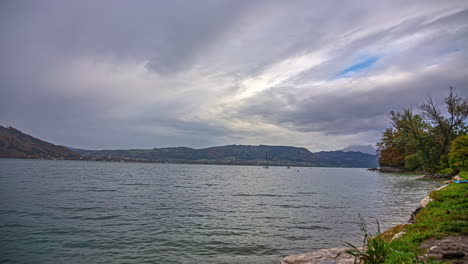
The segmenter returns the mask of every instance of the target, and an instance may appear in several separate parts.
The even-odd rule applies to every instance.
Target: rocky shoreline
[[[284,257],[278,264],[348,264],[355,263],[355,260],[353,256],[345,253],[346,250],[350,250],[350,248],[342,247],[344,248],[334,248],[322,249],[315,251],[307,253],[292,255]],[[419,212],[429,204],[433,199],[428,195],[422,199],[419,205],[411,215],[407,223],[399,226],[403,226],[403,230],[399,232],[392,236],[391,240],[397,239],[404,235],[405,233],[404,227],[413,223],[414,223],[415,217]],[[437,188],[433,191],[438,191],[448,186],[451,181],[443,183],[445,184]],[[459,175],[454,177],[449,179],[456,180],[460,180]],[[429,255],[431,250],[429,250],[428,253]],[[429,177],[427,178],[434,179]],[[339,255],[339,257],[335,256]]]

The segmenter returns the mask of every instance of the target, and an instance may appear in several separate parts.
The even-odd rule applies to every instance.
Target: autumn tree
[[[390,111],[390,120],[392,127],[385,130],[380,141],[377,145],[379,153],[379,162],[382,166],[405,167],[412,170],[417,169],[421,169],[427,171],[436,171],[445,168],[449,166],[448,154],[450,150],[451,141],[458,136],[462,135],[466,135],[467,128],[465,122],[468,116],[468,100],[460,97],[456,95],[453,88],[450,88],[449,94],[444,100],[446,107],[446,115],[441,111],[431,97],[427,98],[425,102],[418,109],[421,113],[415,114],[412,108],[405,108],[400,112]]]

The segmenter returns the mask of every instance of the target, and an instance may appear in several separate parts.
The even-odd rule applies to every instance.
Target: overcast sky
[[[447,94],[449,85],[456,87],[459,95],[468,96],[468,0],[314,1],[207,0],[71,1],[29,1],[5,0],[0,2],[0,125],[13,126],[25,132],[57,144],[88,149],[147,148],[174,146],[202,147],[230,144],[263,144],[303,146],[312,151],[331,150],[357,144],[375,144],[383,130],[389,126],[387,115],[389,111],[417,105],[427,96],[442,98]]]

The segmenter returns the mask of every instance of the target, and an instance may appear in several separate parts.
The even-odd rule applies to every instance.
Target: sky
[[[203,147],[232,144],[301,146],[313,151],[340,149],[350,145],[375,145],[384,129],[389,126],[388,112],[406,107],[417,107],[428,95],[440,102],[452,85],[460,96],[468,96],[468,1],[444,0],[321,1],[239,0],[121,0],[39,1],[5,0],[0,3],[0,125],[18,128],[24,132],[56,144],[87,149],[148,148],[176,146]]]

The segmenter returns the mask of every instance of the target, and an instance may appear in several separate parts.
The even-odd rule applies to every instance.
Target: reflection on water
[[[406,221],[418,202],[437,183],[417,180],[418,176],[410,175],[381,174],[360,169],[322,168],[302,168],[298,171],[279,167],[271,167],[267,170],[253,166],[222,166],[51,161],[0,159],[0,246],[2,250],[0,262],[43,263],[228,263],[277,263],[282,256],[327,247],[344,246],[344,241],[355,242],[360,240],[359,228],[356,224],[358,212],[367,219],[378,218],[384,228]]]

